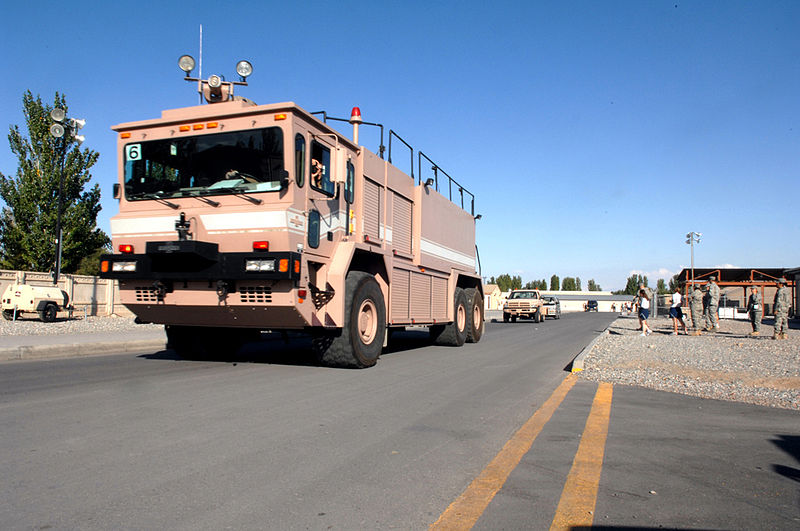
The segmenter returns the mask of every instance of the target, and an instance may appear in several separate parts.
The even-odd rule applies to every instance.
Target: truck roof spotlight
[[[236,68],[236,72],[240,75],[243,80],[252,74],[253,70],[252,64],[245,60],[242,60],[237,63]]]
[[[187,76],[194,70],[195,66],[195,61],[193,57],[189,55],[184,55],[179,58],[178,64],[181,70],[184,71]]]

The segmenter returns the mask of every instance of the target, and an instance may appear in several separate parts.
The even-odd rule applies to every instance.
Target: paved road
[[[596,524],[730,528],[797,528],[798,439],[796,413],[686,398],[628,388],[613,388],[607,443],[587,437],[587,418],[604,419],[591,408],[602,388],[567,375],[563,369],[615,316],[607,314],[575,314],[544,323],[489,323],[483,342],[458,349],[428,346],[419,333],[400,334],[375,368],[362,371],[326,369],[308,364],[304,341],[272,342],[269,355],[252,347],[236,362],[183,362],[166,352],[37,362],[0,363],[0,519],[4,528],[339,529],[424,529],[441,517],[504,451],[521,447],[517,466],[503,462],[492,474],[506,477],[482,508],[473,503],[477,529],[549,529],[580,447],[606,450],[594,513]],[[539,418],[560,391],[563,399],[537,433],[520,438],[517,431]]]

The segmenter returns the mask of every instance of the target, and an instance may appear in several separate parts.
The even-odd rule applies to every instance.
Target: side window
[[[320,243],[320,213],[316,210],[309,211],[308,234],[308,244],[310,248],[318,248]]]
[[[298,133],[295,138],[295,174],[296,182],[298,187],[303,187],[304,183],[305,167],[305,155],[306,151],[304,135]]]
[[[352,162],[348,161],[347,164],[347,173],[345,185],[345,199],[347,203],[352,204],[354,196],[354,177],[355,171]]]
[[[331,167],[331,157],[329,148],[316,141],[312,141],[311,148],[310,185],[314,188],[330,196],[334,196],[334,185],[331,181],[330,177]]]

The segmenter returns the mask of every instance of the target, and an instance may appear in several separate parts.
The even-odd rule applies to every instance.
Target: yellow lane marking
[[[568,475],[550,531],[571,529],[576,526],[590,527],[593,522],[593,516],[602,469],[604,450],[608,432],[612,398],[612,384],[600,383],[571,469]]]
[[[515,434],[481,473],[467,488],[442,514],[428,529],[433,530],[467,530],[473,527],[497,492],[501,489],[510,474],[530,448],[536,438],[577,380],[577,376],[570,373],[547,400]]]

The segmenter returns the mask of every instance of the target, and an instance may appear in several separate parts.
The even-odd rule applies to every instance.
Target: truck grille
[[[158,302],[157,291],[155,288],[149,287],[135,287],[136,295],[136,302]]]
[[[271,294],[272,294],[271,287],[263,286],[252,286],[248,287],[240,287],[239,292],[240,298],[240,302],[245,303],[268,303],[272,301]]]
[[[525,301],[509,301],[508,304],[508,308],[515,309],[523,309],[528,310],[531,306],[530,302]]]

